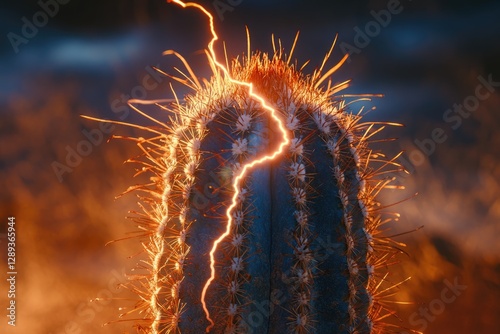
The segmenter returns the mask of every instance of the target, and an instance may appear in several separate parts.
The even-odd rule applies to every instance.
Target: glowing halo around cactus
[[[172,51],[164,52],[181,58],[189,75],[169,76],[193,89],[193,93],[167,104],[153,102],[173,114],[168,125],[163,121],[153,120],[162,127],[150,128],[128,124],[152,132],[154,137],[136,139],[144,155],[142,172],[151,172],[151,184],[131,188],[147,193],[141,197],[143,210],[135,219],[140,228],[148,257],[148,272],[138,276],[128,286],[141,297],[134,309],[127,312],[140,314],[139,320],[135,319],[138,333],[204,333],[383,333],[391,328],[384,320],[392,314],[387,302],[397,284],[387,283],[387,266],[392,264],[399,245],[387,237],[382,237],[380,227],[392,219],[382,217],[383,207],[375,198],[383,188],[394,188],[383,174],[400,169],[398,163],[369,148],[369,143],[385,126],[398,124],[378,122],[361,122],[362,109],[356,114],[350,113],[348,107],[352,102],[365,100],[374,95],[336,95],[348,86],[349,80],[332,85],[331,76],[347,58],[323,73],[335,42],[319,68],[307,76],[291,60],[297,37],[288,56],[273,43],[274,54],[251,52],[225,66],[217,61],[213,46],[217,39],[211,14],[199,5],[173,1],[180,5],[197,7],[209,17],[213,37],[208,46],[207,59],[213,73],[211,78],[201,83],[182,56]],[[141,114],[152,119],[133,105],[141,101],[130,105]],[[345,98],[357,98],[348,103]]]

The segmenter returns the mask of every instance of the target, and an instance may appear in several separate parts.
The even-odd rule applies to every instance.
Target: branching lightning
[[[231,212],[236,207],[240,183],[250,169],[266,162],[274,159],[281,154],[286,146],[290,143],[290,139],[282,121],[278,116],[276,111],[270,105],[266,104],[265,99],[254,92],[252,83],[244,82],[233,79],[230,74],[228,69],[222,64],[217,61],[216,54],[214,50],[214,43],[218,40],[218,36],[215,31],[214,22],[212,14],[199,4],[190,2],[186,3],[179,0],[167,0],[170,2],[176,3],[184,8],[189,7],[195,7],[202,11],[209,19],[209,21],[212,38],[208,45],[209,51],[217,67],[221,69],[227,78],[232,82],[236,84],[248,87],[249,95],[259,101],[264,109],[268,110],[271,117],[276,121],[278,129],[282,134],[282,140],[277,150],[271,154],[252,161],[244,165],[241,169],[239,174],[235,177],[232,185],[234,192],[231,204],[226,211],[227,221],[225,232],[218,237],[214,242],[210,254],[210,264],[211,276],[207,281],[202,291],[201,297],[201,301],[206,317],[210,324],[206,329],[207,334],[215,324],[210,316],[210,313],[206,305],[205,299],[207,291],[211,283],[215,278],[215,260],[214,255],[221,241],[230,234],[233,219]]]

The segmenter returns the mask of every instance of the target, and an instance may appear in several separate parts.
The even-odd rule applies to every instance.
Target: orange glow
[[[215,31],[213,17],[205,8],[198,4],[189,2],[188,4],[178,0],[170,0],[167,2],[173,2],[180,5],[184,8],[189,7],[195,7],[201,10],[209,19],[212,38],[208,45],[209,51],[216,66],[220,68],[231,82],[248,87],[249,95],[253,97],[259,101],[263,107],[269,111],[271,117],[276,121],[278,128],[283,135],[283,139],[277,151],[245,164],[241,170],[240,174],[236,176],[232,185],[234,192],[231,203],[226,212],[227,219],[228,219],[225,232],[216,239],[210,252],[210,262],[211,276],[207,281],[202,291],[201,298],[201,302],[206,315],[206,319],[211,323],[206,329],[207,334],[214,325],[213,321],[210,317],[210,313],[207,308],[205,300],[206,293],[211,283],[215,278],[215,262],[214,255],[220,242],[229,235],[232,223],[232,217],[231,212],[236,207],[239,190],[239,186],[240,182],[245,176],[248,171],[255,166],[274,159],[282,153],[284,149],[290,142],[288,134],[281,120],[277,115],[276,111],[266,103],[264,99],[253,91],[253,87],[252,83],[243,82],[236,80],[231,77],[227,68],[217,61],[216,55],[214,49],[214,43],[218,40],[218,36]]]

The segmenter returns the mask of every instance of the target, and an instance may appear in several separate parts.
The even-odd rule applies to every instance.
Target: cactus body
[[[292,140],[284,153],[271,162],[252,169],[239,186],[238,202],[234,210],[230,235],[220,244],[215,255],[216,277],[207,291],[206,305],[215,324],[210,333],[377,333],[382,327],[376,321],[383,310],[376,291],[381,278],[374,274],[375,268],[381,266],[388,250],[373,237],[381,222],[376,210],[375,194],[388,183],[372,179],[376,173],[370,162],[374,155],[366,145],[374,124],[360,123],[360,117],[349,113],[344,100],[335,95],[345,84],[321,88],[322,76],[319,70],[307,77],[284,59],[281,52],[270,57],[266,54],[256,54],[232,63],[231,74],[236,79],[253,83],[255,88],[278,112]],[[138,328],[147,333],[201,334],[209,325],[201,304],[201,291],[210,274],[208,256],[214,240],[223,233],[227,223],[226,212],[233,194],[232,182],[243,164],[275,150],[280,140],[267,113],[258,102],[250,97],[246,88],[230,81],[214,67],[214,76],[173,108],[176,114],[164,134],[150,140],[148,169],[153,171],[154,188],[147,190],[151,195],[150,208],[137,220],[151,235],[146,247],[150,258],[151,269],[141,282],[142,301],[139,307],[146,315]]]

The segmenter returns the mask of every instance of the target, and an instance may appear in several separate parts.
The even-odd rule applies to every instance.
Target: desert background
[[[209,38],[205,17],[193,9],[183,10],[164,1],[140,0],[60,0],[43,19],[44,5],[55,1],[2,1],[0,9],[0,257],[1,261],[0,300],[0,333],[135,333],[130,317],[119,318],[120,307],[133,307],[134,295],[120,286],[144,256],[138,239],[129,238],[136,227],[126,216],[138,207],[134,193],[114,199],[132,185],[148,181],[143,176],[133,177],[138,166],[124,161],[141,154],[133,142],[110,136],[146,136],[144,132],[124,126],[102,129],[100,124],[80,117],[84,115],[145,125],[152,124],[125,105],[127,96],[155,99],[172,97],[168,78],[151,74],[153,65],[168,71],[183,65],[175,58],[161,55],[164,50],[173,49],[184,55],[202,77],[209,74],[202,52]],[[399,161],[409,173],[394,173],[395,181],[407,190],[387,191],[379,198],[385,204],[398,203],[390,208],[402,215],[386,235],[397,235],[394,239],[407,245],[391,271],[391,280],[397,282],[412,277],[396,291],[395,300],[412,302],[393,306],[398,315],[386,320],[407,329],[394,329],[395,334],[416,331],[427,333],[494,333],[500,331],[500,242],[500,42],[500,3],[496,1],[400,0],[398,10],[383,27],[374,16],[394,5],[395,1],[278,1],[198,1],[215,14],[215,23],[231,58],[246,51],[246,25],[250,31],[252,48],[270,52],[272,32],[289,50],[297,31],[301,31],[295,54],[299,64],[311,59],[307,72],[319,65],[337,33],[339,38],[330,62],[331,66],[345,55],[340,45],[356,47],[351,59],[333,76],[338,82],[353,79],[346,93],[385,94],[367,103],[365,108],[377,107],[365,119],[404,123],[404,128],[387,128],[382,136],[399,139],[379,145],[390,156],[405,151]],[[7,218],[16,216],[16,292],[17,312],[16,327],[7,326]],[[450,120],[448,110],[478,100],[472,111]],[[67,152],[80,149],[88,153],[67,166]],[[484,85],[484,80],[498,83],[480,91],[490,93],[484,99],[477,99],[477,85]],[[453,298],[442,296],[451,283],[460,285]],[[22,31],[26,21],[40,20],[36,31]],[[357,33],[378,25],[362,44]],[[158,119],[166,119],[162,111],[148,107],[144,110]],[[69,167],[62,172],[53,170],[57,162]],[[12,42],[12,33],[24,39],[18,44]],[[428,142],[438,130],[440,142]],[[89,145],[88,134],[100,132]],[[179,97],[189,92],[176,86]],[[422,150],[417,143],[428,143]]]

